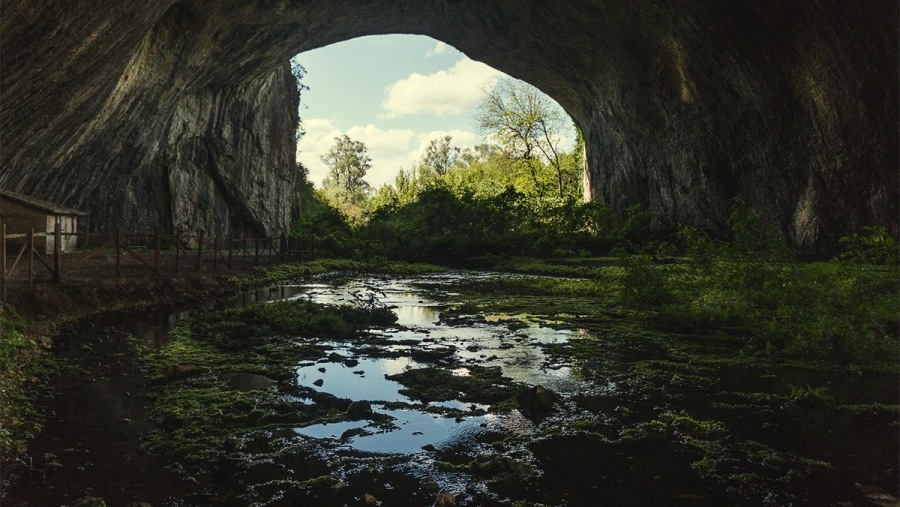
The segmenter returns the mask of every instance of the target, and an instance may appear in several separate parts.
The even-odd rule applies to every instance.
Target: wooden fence
[[[202,231],[197,235],[173,234],[162,234],[158,229],[151,233],[62,233],[58,222],[53,233],[35,232],[8,234],[6,224],[0,225],[0,300],[5,301],[8,287],[12,284],[32,287],[36,281],[60,282],[65,279],[159,276],[173,276],[188,272],[212,272],[236,270],[278,262],[311,260],[314,255],[313,238],[261,238],[208,236]],[[79,247],[73,252],[62,251],[63,240],[74,236]],[[34,247],[37,238],[52,239],[52,252]]]

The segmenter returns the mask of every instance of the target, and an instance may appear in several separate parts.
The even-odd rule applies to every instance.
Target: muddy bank
[[[100,280],[39,285],[32,289],[20,288],[9,293],[8,305],[26,323],[29,335],[51,335],[59,325],[85,318],[90,315],[140,307],[163,306],[196,302],[221,296],[237,289],[228,277],[191,276],[179,278]]]
[[[177,305],[195,305],[200,301],[215,298],[234,290],[233,283],[224,277],[195,276],[169,279],[130,279],[39,285],[32,289],[19,288],[10,292],[7,305],[0,307],[5,322],[16,327],[22,338],[14,355],[0,377],[2,396],[0,407],[0,426],[3,430],[3,460],[0,466],[0,483],[6,491],[14,481],[41,482],[48,471],[64,474],[76,470],[80,473],[98,473],[98,459],[85,459],[82,464],[67,468],[60,466],[60,459],[74,459],[78,452],[77,448],[48,445],[45,449],[29,447],[30,441],[41,432],[52,442],[59,431],[56,422],[88,417],[111,418],[115,420],[142,421],[141,406],[127,396],[132,392],[139,392],[145,387],[138,378],[127,377],[124,350],[113,351],[109,348],[115,341],[108,340],[95,350],[92,360],[75,356],[92,349],[87,343],[84,350],[72,351],[64,338],[69,328],[90,326],[90,318],[98,322],[153,314],[160,311],[166,314]],[[82,424],[90,429],[83,437],[87,447],[112,449],[125,445],[137,435],[125,436],[119,429],[96,424]],[[112,460],[106,470],[119,469],[128,453],[111,452]],[[78,499],[69,497],[60,499],[67,503]],[[17,502],[4,501],[12,506]]]

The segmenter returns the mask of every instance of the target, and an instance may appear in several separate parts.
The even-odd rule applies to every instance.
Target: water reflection
[[[329,343],[333,354],[328,360],[296,367],[296,379],[300,386],[354,400],[409,403],[410,407],[389,410],[382,405],[374,405],[377,421],[356,421],[313,425],[295,429],[297,433],[311,439],[330,439],[340,441],[340,445],[360,451],[383,453],[416,453],[427,445],[439,447],[463,438],[473,439],[489,431],[504,433],[530,431],[531,424],[516,411],[503,416],[483,415],[489,406],[453,400],[429,403],[428,407],[455,411],[452,417],[427,412],[425,405],[418,409],[409,398],[400,393],[404,386],[384,377],[411,369],[427,367],[441,360],[457,364],[450,370],[454,375],[468,376],[473,366],[500,367],[505,376],[529,385],[542,384],[556,390],[575,391],[581,384],[570,368],[551,366],[541,346],[564,344],[578,331],[556,329],[530,315],[480,315],[447,322],[441,320],[441,313],[446,307],[439,285],[454,278],[445,276],[427,280],[428,291],[409,281],[360,280],[337,286],[318,284],[302,285],[294,297],[324,304],[379,304],[389,307],[399,318],[394,328],[369,330],[388,343],[374,351],[338,343]],[[384,415],[394,419],[392,424],[384,425]],[[393,357],[371,357],[389,354]]]
[[[393,420],[390,428],[385,429],[363,421],[356,421],[313,425],[295,429],[297,434],[312,438],[341,440],[342,444],[359,451],[381,453],[415,454],[430,446],[438,448],[462,441],[472,440],[480,434],[489,431],[488,416],[478,416],[466,418],[449,418],[412,409],[386,410],[383,406],[374,406],[378,413],[390,416]]]
[[[372,401],[393,401],[410,402],[409,398],[400,394],[401,385],[384,377],[394,375],[410,369],[422,367],[419,363],[408,358],[365,358],[361,359],[349,359],[345,361],[317,363],[296,368],[297,385],[313,388],[343,398]]]

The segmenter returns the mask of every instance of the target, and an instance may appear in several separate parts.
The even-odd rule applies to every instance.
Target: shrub
[[[867,264],[896,266],[900,257],[900,243],[881,226],[866,226],[862,228],[864,233],[840,238],[839,242],[845,245],[846,250],[838,256],[838,260]]]
[[[22,323],[14,316],[10,316],[0,313],[0,372],[4,372],[8,370],[12,364],[19,350],[27,344],[27,340],[23,332],[24,330]]]

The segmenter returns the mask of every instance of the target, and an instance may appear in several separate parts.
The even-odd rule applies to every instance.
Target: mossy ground
[[[805,489],[826,483],[842,467],[858,467],[881,484],[897,466],[876,442],[857,443],[874,458],[867,464],[841,458],[842,447],[830,443],[813,452],[802,444],[837,430],[852,440],[862,426],[880,435],[900,413],[890,381],[897,368],[879,361],[842,364],[824,356],[808,357],[789,349],[760,347],[758,338],[764,327],[749,321],[711,320],[709,326],[697,326],[696,314],[685,314],[686,326],[672,326],[675,308],[629,304],[622,294],[626,268],[602,260],[571,263],[506,259],[507,270],[542,274],[458,281],[440,319],[461,324],[498,315],[511,331],[525,325],[516,315],[528,314],[550,326],[584,330],[564,343],[540,346],[554,364],[570,365],[576,378],[597,388],[564,400],[548,418],[535,421],[533,434],[505,437],[477,453],[449,450],[437,454],[448,471],[470,474],[516,502],[551,504],[573,480],[607,481],[595,473],[615,473],[604,466],[561,475],[560,450],[615,455],[609,462],[625,471],[630,463],[618,454],[669,464],[669,473],[684,474],[685,493],[711,490],[737,503],[773,498],[778,501],[814,501],[819,497]],[[292,428],[316,422],[347,420],[347,405],[333,399],[297,404],[296,395],[308,395],[295,386],[293,369],[298,364],[326,359],[331,351],[321,341],[344,341],[366,354],[391,356],[383,338],[366,336],[364,329],[391,324],[392,313],[383,308],[327,307],[306,302],[290,301],[197,314],[176,326],[165,346],[156,349],[135,338],[131,344],[156,384],[150,393],[156,430],[145,440],[145,450],[165,456],[180,470],[191,474],[214,470],[241,478],[236,484],[251,485],[252,493],[230,492],[239,503],[249,494],[267,497],[266,487],[286,488],[307,501],[313,496],[353,499],[346,491],[335,492],[341,481],[319,457],[292,438]],[[467,366],[468,375],[454,374],[453,348],[440,352],[441,366],[411,369],[395,377],[410,398],[421,401],[457,400],[492,405],[495,410],[511,409],[524,386],[504,378],[500,369]],[[362,272],[393,272],[404,277],[437,269],[430,266],[401,265],[376,267],[332,261],[274,269],[263,278],[311,276],[339,266],[350,270],[333,279],[351,278]],[[883,295],[892,285],[859,275],[869,289]],[[603,483],[610,493],[631,494],[619,485]],[[844,280],[828,267],[822,269],[829,281]],[[260,280],[231,281],[240,286],[255,286]],[[852,499],[857,492],[847,490],[837,496]],[[381,470],[387,462],[373,461],[368,465]],[[873,323],[885,314],[879,303]],[[662,268],[681,274],[679,266]],[[252,386],[238,380],[253,378]]]
[[[298,404],[288,400],[292,384],[292,368],[303,361],[314,361],[327,356],[327,350],[316,339],[347,340],[361,335],[363,330],[374,325],[388,325],[395,319],[392,313],[381,308],[365,309],[341,306],[326,306],[298,300],[290,300],[200,314],[182,322],[172,331],[170,341],[159,349],[150,349],[136,341],[135,345],[149,374],[161,384],[151,392],[154,418],[160,430],[148,442],[150,448],[183,464],[210,465],[235,448],[246,432],[290,428],[319,419],[335,417],[334,407]],[[258,376],[269,381],[272,385],[251,389],[229,386],[229,380],[240,374]]]

